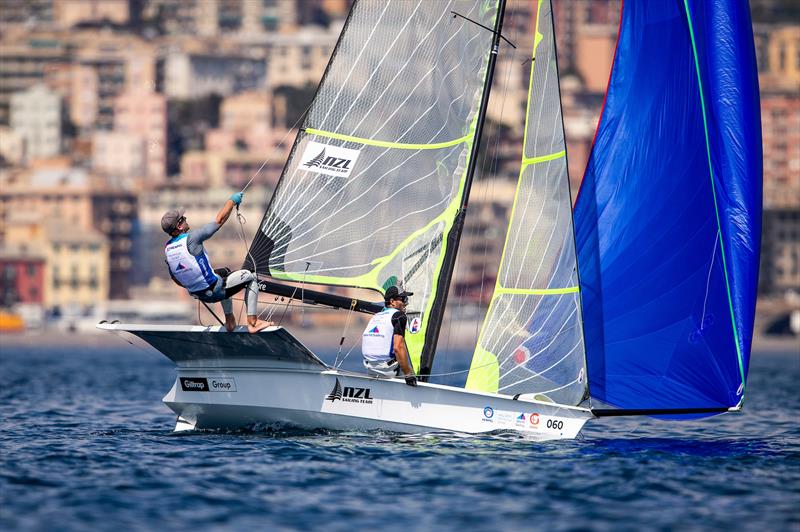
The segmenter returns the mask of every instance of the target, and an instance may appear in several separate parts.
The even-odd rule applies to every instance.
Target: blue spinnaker
[[[667,0],[652,2],[630,0],[624,3],[618,43],[603,113],[575,210],[587,358],[591,397],[623,409],[725,408],[739,405],[744,393],[753,329],[760,245],[762,190],[762,156],[758,80],[749,5],[744,1],[716,0]]]

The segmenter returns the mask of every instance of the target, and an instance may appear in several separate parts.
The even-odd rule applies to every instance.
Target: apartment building
[[[800,209],[796,208],[769,208],[764,211],[762,223],[762,238],[761,261],[759,276],[760,291],[767,294],[782,295],[792,292],[800,295]]]
[[[197,52],[173,51],[168,53],[164,61],[164,92],[169,98],[182,99],[194,99],[212,94],[227,95],[254,89],[263,89],[266,85],[267,66],[264,57],[256,57],[230,52],[216,52],[210,50]]]
[[[114,299],[122,299],[127,297],[130,284],[130,274],[133,267],[132,254],[133,240],[137,222],[137,198],[134,193],[115,184],[111,179],[90,174],[82,169],[65,166],[56,168],[44,168],[14,174],[0,183],[0,241],[7,242],[9,222],[22,213],[32,213],[41,220],[58,220],[58,227],[63,234],[87,234],[97,231],[108,241],[109,260],[107,266],[109,277],[107,296]]]
[[[92,168],[95,173],[123,177],[132,178],[141,183],[147,172],[147,143],[141,135],[122,131],[96,131],[92,137]]]
[[[44,300],[45,258],[40,249],[32,247],[28,244],[20,245],[6,245],[0,246],[0,307],[11,307],[18,303],[42,305]]]
[[[167,103],[164,95],[149,91],[135,91],[131,90],[121,94],[116,98],[114,106],[114,132],[138,136],[144,144],[144,165],[146,178],[152,182],[159,182],[163,180],[166,174],[167,138]]]
[[[28,161],[58,155],[61,149],[61,116],[62,104],[60,95],[50,90],[43,84],[37,84],[24,91],[15,93],[11,96],[10,107],[10,125],[12,130],[19,135],[23,142],[24,160]]]
[[[128,0],[59,0],[53,3],[53,16],[55,24],[61,28],[68,29],[80,23],[108,21],[117,24],[126,24],[130,17]]]
[[[37,302],[49,310],[84,309],[93,308],[107,300],[109,292],[109,252],[107,240],[98,231],[72,228],[65,226],[64,221],[56,218],[44,218],[28,212],[14,214],[6,224],[5,245],[15,249],[34,250],[42,260],[42,269],[37,279],[40,288],[30,285],[34,292],[40,295]]]
[[[12,94],[24,91],[36,84],[44,81],[47,66],[68,63],[68,54],[65,43],[57,36],[49,34],[27,34],[15,40],[5,38],[0,49],[0,75],[2,79],[0,86],[0,125],[10,125],[10,104]]]

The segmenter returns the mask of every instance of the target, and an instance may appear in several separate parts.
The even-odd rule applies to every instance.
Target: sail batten
[[[399,149],[416,150],[436,149],[445,148],[470,141],[473,137],[469,134],[453,140],[435,143],[404,143],[361,138],[343,134],[311,128],[305,128],[307,133],[318,136],[371,146]]]

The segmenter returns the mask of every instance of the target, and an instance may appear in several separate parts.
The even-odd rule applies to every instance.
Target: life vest
[[[167,264],[174,278],[191,293],[205,290],[212,286],[218,279],[211,266],[208,255],[204,252],[199,256],[192,255],[188,249],[188,234],[184,233],[166,242],[165,251]]]
[[[391,320],[394,314],[400,311],[393,308],[387,308],[372,316],[362,335],[362,353],[366,361],[373,362],[378,362],[390,360],[394,357],[393,346],[394,346],[393,337],[394,327]]]

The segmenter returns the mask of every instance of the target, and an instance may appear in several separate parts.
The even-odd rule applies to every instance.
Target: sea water
[[[172,434],[175,416],[159,401],[175,380],[172,364],[156,354],[114,347],[20,347],[0,346],[0,526],[4,529],[88,529],[99,530],[195,528],[323,529],[329,531],[456,529],[477,530],[615,530],[711,528],[764,531],[800,529],[800,357],[795,353],[754,353],[744,413],[682,423],[638,418],[609,418],[589,422],[578,440],[536,443],[508,434],[462,437],[443,435],[412,436],[387,433],[342,433],[268,429],[230,433]]]

